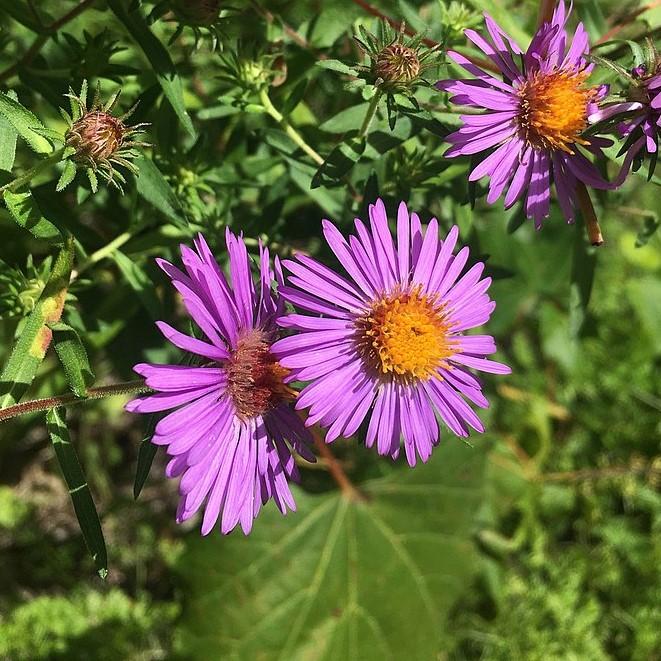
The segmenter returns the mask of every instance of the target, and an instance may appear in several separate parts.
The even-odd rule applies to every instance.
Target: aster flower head
[[[229,280],[222,272],[202,235],[195,240],[195,250],[182,245],[183,271],[163,259],[156,260],[182,296],[185,308],[207,339],[200,339],[181,333],[163,321],[157,322],[158,328],[171,343],[196,357],[191,366],[138,364],[134,369],[156,393],[128,402],[127,410],[140,413],[171,411],[157,422],[152,442],[166,447],[171,458],[165,471],[168,478],[181,477],[179,488],[181,497],[176,521],[185,521],[203,507],[202,534],[208,534],[219,520],[222,533],[229,533],[238,523],[247,535],[262,505],[272,498],[283,514],[296,507],[287,481],[299,477],[291,448],[310,461],[315,460],[308,447],[312,438],[290,405],[295,393],[283,382],[287,372],[275,359],[271,346],[277,334],[276,318],[284,312],[284,301],[270,289],[274,279],[282,283],[282,272],[276,259],[275,274],[270,265],[268,250],[260,245],[258,281],[253,283],[247,249],[242,239],[227,231],[226,241],[229,258]]]
[[[613,63],[605,62],[621,74],[629,83],[624,99],[608,104],[590,115],[589,120],[591,124],[614,124],[617,133],[626,138],[620,153],[627,153],[623,170],[627,172],[631,162],[635,171],[640,167],[646,155],[650,157],[650,178],[653,174],[658,156],[659,138],[661,131],[661,56],[649,39],[644,50],[644,61],[634,66],[629,73]]]
[[[57,186],[58,190],[64,189],[74,178],[77,166],[86,170],[93,192],[98,188],[98,175],[121,191],[126,179],[115,167],[121,166],[133,174],[137,174],[138,170],[132,160],[137,157],[136,147],[149,147],[149,143],[135,139],[149,124],[143,123],[130,126],[125,123],[135,110],[135,105],[120,117],[114,116],[112,111],[118,100],[121,90],[114,93],[106,103],[100,101],[100,89],[98,85],[91,106],[87,105],[88,83],[84,80],[79,94],[75,94],[71,88],[66,96],[70,98],[71,114],[61,109],[62,114],[68,126],[65,136],[65,154],[69,161]]]
[[[611,188],[583,152],[598,154],[611,141],[584,135],[588,120],[608,91],[606,86],[589,87],[586,81],[593,67],[586,58],[589,49],[587,32],[580,22],[571,38],[566,31],[567,13],[562,0],[554,11],[551,21],[540,26],[525,53],[485,12],[486,38],[472,30],[465,30],[466,37],[481,49],[501,74],[502,79],[481,69],[459,53],[449,50],[448,55],[476,78],[469,80],[447,80],[437,83],[438,88],[449,92],[454,103],[486,110],[481,114],[461,115],[464,125],[445,139],[452,144],[445,156],[475,155],[487,152],[486,156],[472,171],[468,179],[475,181],[485,176],[490,178],[487,202],[491,204],[504,194],[505,209],[524,198],[526,213],[539,229],[550,210],[551,183],[555,184],[559,204],[568,222],[573,221],[577,200],[577,186],[579,182],[595,188]]]
[[[437,415],[457,436],[468,436],[470,426],[481,433],[483,425],[466,400],[485,408],[488,404],[478,380],[468,369],[504,374],[511,372],[507,366],[484,358],[497,350],[493,338],[487,335],[463,335],[466,330],[486,323],[496,305],[486,293],[492,279],[481,277],[485,264],[477,263],[461,277],[470,251],[465,247],[454,253],[459,231],[455,225],[444,240],[439,240],[437,219],[432,219],[424,232],[419,217],[400,203],[397,219],[397,241],[393,242],[383,201],[369,207],[369,227],[356,218],[356,233],[346,240],[331,222],[323,221],[323,235],[349,277],[339,274],[302,253],[282,264],[291,272],[287,286],[279,288],[285,299],[308,314],[287,314],[278,323],[298,332],[275,343],[272,349],[281,365],[291,370],[289,378],[309,382],[300,394],[295,407],[309,409],[308,425],[318,423],[327,428],[326,442],[353,435],[364,420],[369,420],[365,445],[394,458],[399,455],[402,436],[408,464],[415,465],[418,457],[425,462],[440,439]]]

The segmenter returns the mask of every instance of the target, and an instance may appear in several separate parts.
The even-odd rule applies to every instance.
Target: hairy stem
[[[0,422],[22,415],[51,409],[58,406],[80,404],[89,401],[122,394],[150,392],[150,388],[145,385],[144,379],[90,388],[87,391],[87,397],[83,398],[70,394],[22,402],[5,408],[0,409]]]
[[[576,191],[580,210],[586,223],[586,227],[590,243],[594,246],[601,246],[604,242],[603,236],[601,230],[590,196],[584,183],[578,181]]]
[[[323,164],[324,160],[313,148],[308,145],[300,134],[291,126],[287,120],[275,107],[271,101],[266,88],[263,88],[260,92],[260,101],[267,112],[281,127],[290,138],[309,156],[319,165]]]
[[[33,178],[43,171],[49,168],[57,163],[61,160],[64,149],[62,148],[53,152],[47,158],[43,159],[25,173],[0,188],[0,194],[1,194],[7,191],[15,191],[30,183]]]
[[[28,65],[34,59],[48,39],[61,28],[94,4],[97,0],[81,0],[81,2],[66,14],[49,25],[43,28],[43,33],[38,35],[26,53],[14,64],[0,72],[0,82],[16,74],[20,67]]]
[[[351,500],[365,500],[365,498],[352,483],[346,474],[341,463],[333,454],[330,448],[321,436],[317,428],[312,428],[311,431],[316,447],[327,469],[345,497]]]
[[[365,137],[367,134],[370,126],[376,113],[382,93],[378,88],[371,100],[359,132],[359,137]]]

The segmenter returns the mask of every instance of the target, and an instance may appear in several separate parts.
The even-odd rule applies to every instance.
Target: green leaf
[[[139,168],[139,175],[137,179],[137,191],[143,198],[177,225],[181,227],[187,227],[184,211],[175,193],[168,182],[153,161],[143,156],[135,161],[135,165]]]
[[[308,79],[304,78],[298,82],[283,104],[281,112],[282,112],[283,116],[288,117],[303,99],[308,87]]]
[[[271,503],[255,522],[249,539],[236,532],[228,537],[213,534],[204,539],[191,537],[178,567],[186,583],[181,645],[194,658],[220,658],[300,661],[309,659],[333,661],[339,659],[435,659],[439,651],[444,620],[476,569],[476,554],[471,538],[474,517],[482,500],[483,454],[449,437],[428,463],[411,470],[401,466],[388,476],[358,485],[366,500],[357,502],[335,492],[315,496],[296,489],[297,511],[283,518]]]
[[[34,13],[27,5],[24,1],[16,0],[0,0],[0,9],[8,14],[15,20],[23,25],[35,33],[41,33],[44,29],[44,25],[37,21]],[[48,14],[42,14],[43,19],[52,22],[52,17]],[[43,11],[43,8],[39,8]]]
[[[62,364],[70,386],[75,395],[82,398],[87,396],[87,387],[93,384],[95,376],[90,367],[86,350],[76,330],[63,322],[48,324],[53,333],[54,348]]]
[[[47,428],[62,472],[70,493],[75,512],[87,547],[101,578],[105,579],[108,573],[107,566],[107,555],[105,543],[99,517],[91,493],[74,447],[71,443],[65,419],[65,411],[61,408],[55,408],[48,411],[46,415]]]
[[[343,110],[324,122],[319,127],[320,130],[331,133],[344,133],[351,130],[358,130],[360,127],[365,116],[369,103],[362,103]]]
[[[74,245],[73,240],[69,239],[58,255],[53,266],[48,280],[43,291],[32,312],[27,318],[19,337],[0,376],[0,408],[5,408],[18,402],[32,382],[51,342],[52,334],[49,324],[57,323],[60,319],[64,305],[72,269]]]
[[[108,4],[119,20],[123,23],[127,30],[143,51],[150,63],[165,95],[183,126],[192,138],[196,136],[195,130],[185,107],[182,84],[168,51],[150,29],[138,7],[134,11],[130,11],[125,0],[108,0]]]
[[[18,134],[15,128],[4,116],[0,115],[0,169],[11,173],[15,158],[16,145]],[[8,96],[14,100],[18,99],[14,91],[9,91]]]
[[[38,132],[34,129],[46,129],[35,115],[8,94],[0,92],[0,113],[13,127],[21,138],[23,138],[35,152],[44,154],[52,152],[52,147],[50,142]]]
[[[154,459],[159,447],[151,442],[157,420],[157,416],[153,415],[149,419],[147,432],[139,446],[136,471],[133,490],[134,497],[137,501],[148,476]]]
[[[56,187],[56,191],[60,192],[66,188],[73,180],[75,177],[77,169],[73,161],[71,160],[66,160],[64,168]]]
[[[161,305],[154,291],[154,284],[139,265],[119,250],[115,250],[112,254],[112,257],[117,264],[124,277],[136,294],[151,317],[156,320],[161,316]]]
[[[366,143],[366,138],[356,136],[345,140],[334,148],[320,167],[314,176],[311,183],[312,189],[323,185],[329,185],[337,184],[340,179],[349,172],[365,151]]]
[[[646,277],[635,281],[629,282],[626,287],[627,294],[639,318],[642,329],[648,336],[657,355],[661,355],[661,336],[658,331],[661,326],[661,307],[659,303],[661,295],[661,283],[658,279],[651,277]]]
[[[346,64],[338,60],[332,59],[324,59],[316,62],[316,65],[321,68],[346,74],[352,76],[359,76],[358,71]]]
[[[58,227],[49,220],[44,217],[40,208],[31,191],[16,193],[9,191],[3,192],[3,198],[10,214],[19,226],[27,230],[37,238],[58,244],[62,244],[64,239]]]

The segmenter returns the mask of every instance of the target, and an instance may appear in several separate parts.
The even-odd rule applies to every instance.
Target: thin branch
[[[317,428],[314,427],[310,430],[313,437],[316,448],[330,474],[339,487],[344,496],[350,500],[357,501],[364,501],[365,497],[353,484],[348,477],[345,472],[340,461],[334,456],[328,445],[321,436]],[[298,413],[303,418],[303,413]]]
[[[22,415],[51,409],[58,406],[80,404],[90,400],[94,400],[121,394],[151,392],[150,388],[146,386],[142,379],[133,381],[88,388],[87,397],[81,398],[73,394],[64,395],[22,402],[5,408],[0,409],[0,422]]]
[[[593,204],[586,187],[585,184],[579,181],[576,188],[577,198],[581,212],[584,218],[590,243],[594,246],[601,246],[604,242],[603,236],[601,230],[594,208]]]
[[[38,35],[33,43],[28,50],[17,62],[0,72],[0,82],[15,75],[20,68],[31,63],[48,39],[60,29],[94,4],[97,0],[82,0],[79,4],[62,17],[51,24],[44,27],[43,33]]]

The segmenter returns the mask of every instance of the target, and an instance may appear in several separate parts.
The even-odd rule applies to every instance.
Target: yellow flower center
[[[596,89],[582,87],[589,74],[583,71],[556,70],[549,73],[536,73],[519,88],[520,105],[519,124],[526,140],[533,148],[561,150],[573,155],[572,144],[588,144],[580,135],[587,125],[588,105],[594,97]]]
[[[376,301],[368,312],[356,321],[358,344],[362,355],[368,365],[383,375],[389,374],[396,378],[428,380],[455,353],[454,344],[450,339],[450,328],[442,307],[437,305],[435,299],[424,294],[417,287],[407,292],[397,291]]]

